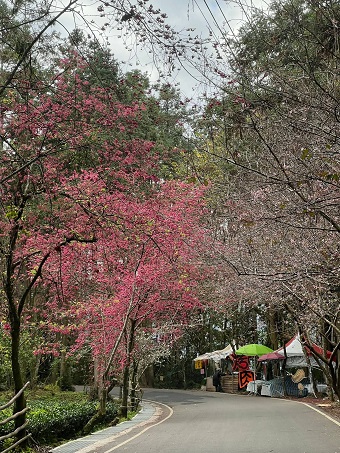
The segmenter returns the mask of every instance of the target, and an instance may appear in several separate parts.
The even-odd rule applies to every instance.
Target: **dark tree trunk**
[[[11,316],[11,359],[13,376],[14,384],[14,390],[16,394],[24,387],[21,370],[20,365],[19,356],[20,334],[20,323],[16,316]],[[14,413],[20,412],[26,408],[26,400],[23,391],[15,401],[14,408]],[[26,421],[26,413],[24,413],[15,418],[15,429],[16,429],[24,425]],[[17,436],[17,440],[24,439],[27,430],[23,429],[18,432]]]
[[[124,369],[123,378],[122,400],[120,409],[120,413],[121,417],[126,418],[127,418],[128,412],[128,404],[129,384],[129,365],[126,365]]]
[[[267,312],[268,335],[269,337],[270,343],[270,347],[275,350],[278,349],[279,345],[279,341],[277,325],[277,310],[269,306]]]
[[[124,370],[123,377],[123,391],[121,409],[121,416],[126,418],[128,413],[128,407],[129,385],[129,379],[131,360],[131,355],[133,350],[134,344],[135,333],[136,325],[136,320],[130,318],[130,327],[127,340],[127,358]]]
[[[138,410],[139,400],[137,393],[137,388],[138,384],[137,380],[138,364],[137,362],[133,361],[132,371],[131,382],[131,391],[130,395],[131,403],[131,409],[134,411]]]

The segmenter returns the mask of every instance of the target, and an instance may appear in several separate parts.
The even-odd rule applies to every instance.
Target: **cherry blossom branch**
[[[106,368],[103,374],[103,381],[106,381],[108,375],[114,358],[116,354],[117,350],[126,331],[131,312],[133,311],[134,305],[134,298],[136,290],[136,281],[138,270],[141,264],[145,251],[145,245],[143,243],[141,253],[134,270],[134,277],[132,285],[132,289],[130,298],[129,305],[125,314],[124,319],[123,325],[117,338],[114,344],[109,357]]]
[[[71,6],[75,4],[79,0],[71,0],[58,14],[47,23],[26,48],[21,57],[18,61],[14,68],[7,78],[3,85],[1,86],[0,91],[0,98],[6,89],[12,81],[16,73],[34,46],[48,29],[67,11],[69,10]]]
[[[52,251],[51,250],[45,254],[41,260],[37,269],[33,277],[28,284],[19,301],[18,308],[18,315],[20,316],[24,307],[25,302],[28,295],[39,277],[41,277],[43,267],[46,262],[51,255]],[[78,237],[80,236],[76,234],[67,238],[56,246],[55,249],[59,249],[67,245],[72,242],[87,243],[91,243],[96,242],[96,237],[88,238],[84,238]]]
[[[340,334],[340,328],[330,320],[319,312],[320,311],[315,310],[311,304],[307,305],[311,311],[316,315],[323,320],[330,326],[339,334]],[[303,303],[307,302],[306,301],[296,294],[293,290],[283,283],[283,285],[290,293],[292,295],[299,301]],[[288,308],[289,306],[292,313],[294,311],[292,307],[287,305]]]

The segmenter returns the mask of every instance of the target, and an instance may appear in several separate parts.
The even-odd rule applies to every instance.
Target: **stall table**
[[[247,386],[246,390],[250,393],[256,394],[260,394],[261,389],[264,382],[263,380],[256,380],[248,383]]]

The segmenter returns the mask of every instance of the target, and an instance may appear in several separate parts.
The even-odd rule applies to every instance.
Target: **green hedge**
[[[86,424],[97,411],[97,403],[89,401],[49,401],[45,399],[28,402],[28,406],[30,409],[27,415],[28,425],[28,431],[32,434],[32,438],[39,444],[44,444],[73,438],[80,434]],[[110,401],[107,405],[107,412],[102,424],[108,423],[116,417],[118,413],[118,408],[116,404]],[[5,425],[0,425],[0,436],[4,435],[12,431],[14,427],[14,422],[10,422]],[[10,415],[12,411],[10,408],[5,411],[0,412],[0,420],[4,419]]]

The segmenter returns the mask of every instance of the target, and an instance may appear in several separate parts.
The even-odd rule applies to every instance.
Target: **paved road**
[[[56,448],[54,453],[110,453],[114,451],[129,453],[210,453],[214,452],[239,453],[340,453],[340,425],[304,404],[280,399],[261,397],[211,393],[210,392],[148,389],[144,394],[145,406],[143,419],[135,420],[130,426],[122,424],[119,432],[103,432],[95,444],[86,443],[78,444],[77,449],[67,450],[63,447]]]

